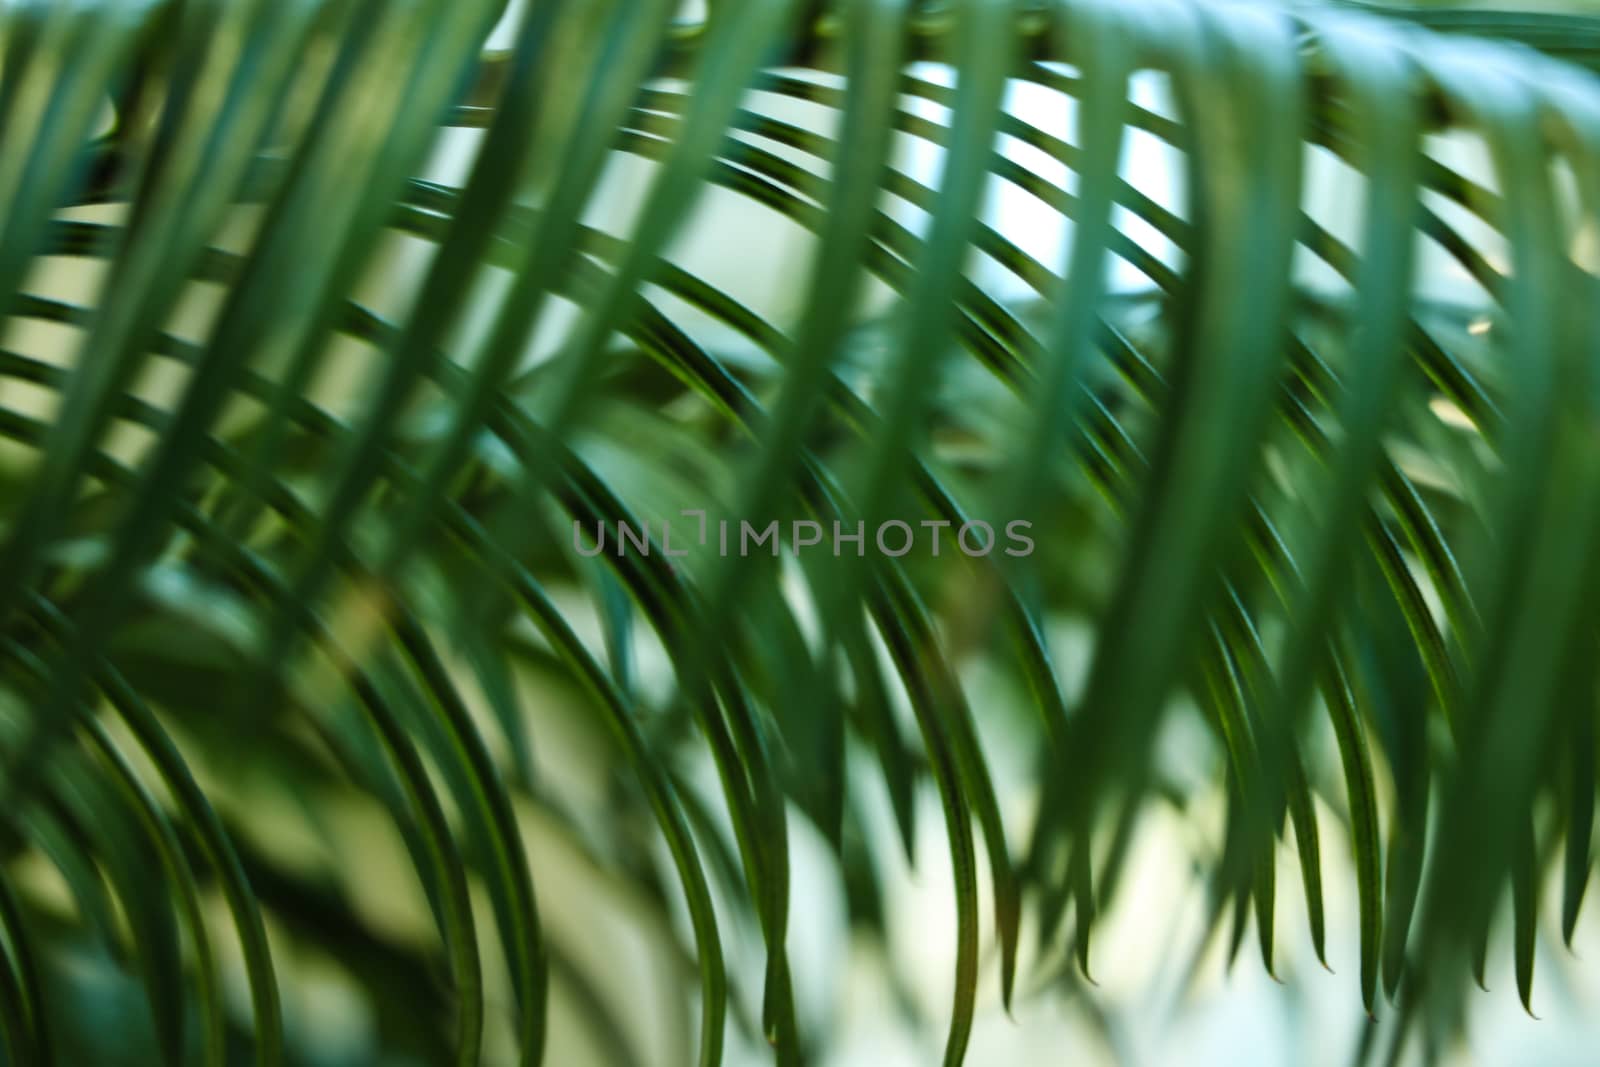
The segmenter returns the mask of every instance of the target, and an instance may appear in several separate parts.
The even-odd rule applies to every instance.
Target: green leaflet
[[[1582,714],[1575,716],[1576,728],[1572,746],[1571,807],[1572,814],[1567,828],[1563,888],[1562,925],[1563,939],[1569,946],[1590,877],[1595,788],[1595,740],[1592,722]]]
[[[55,1062],[42,1002],[42,984],[36,955],[13,889],[5,880],[0,879],[0,930],[4,931],[9,948],[0,979],[0,1008],[6,1023],[4,1035],[0,1037],[9,1056],[19,1060],[25,1054],[44,1066]]]
[[[1337,657],[1333,658],[1323,690],[1339,749],[1350,813],[1350,830],[1358,882],[1357,888],[1360,931],[1360,977],[1363,1005],[1370,1016],[1374,1010],[1383,934],[1380,838],[1373,773],[1366,734],[1350,684]]]

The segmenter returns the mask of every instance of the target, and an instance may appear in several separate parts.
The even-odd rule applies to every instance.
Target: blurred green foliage
[[[1482,10],[1352,11],[1353,5],[986,0],[711,3],[703,19],[665,1],[489,0],[20,0],[0,8],[0,285],[10,318],[0,350],[0,945],[0,1055],[8,1064],[539,1062],[554,989],[609,1059],[637,1057],[640,1029],[711,1065],[729,1034],[764,1040],[784,1065],[827,1052],[794,1006],[792,839],[802,818],[836,857],[854,927],[883,927],[879,857],[915,847],[918,790],[936,788],[952,867],[956,974],[944,1059],[963,1060],[987,939],[1003,997],[1092,973],[1095,920],[1112,902],[1141,816],[1216,791],[1227,819],[1203,855],[1212,924],[1275,966],[1275,900],[1303,894],[1313,949],[1324,954],[1323,852],[1350,850],[1359,901],[1360,995],[1387,1027],[1366,1051],[1433,1046],[1461,1026],[1461,994],[1508,899],[1519,995],[1528,1003],[1543,885],[1558,881],[1561,930],[1570,939],[1590,876],[1595,790],[1595,533],[1600,520],[1600,85],[1600,24],[1583,15]],[[867,528],[864,552],[668,554],[695,509],[716,520]],[[1000,186],[1022,190],[1071,233],[1046,263],[986,213]],[[1033,553],[972,555],[956,536],[967,521],[1032,523]],[[778,232],[801,235],[769,308],[739,290]],[[659,1020],[596,973],[651,964],[673,1007]],[[1163,200],[1123,163],[1136,139],[1165,146],[1178,195]],[[579,553],[570,532],[650,526],[649,551]],[[1023,85],[1060,100],[1060,127],[1035,124],[1006,102]],[[885,522],[934,531],[901,558],[870,543]],[[698,240],[730,250],[731,269],[702,270],[685,249]],[[642,938],[632,956],[595,952],[611,922]],[[1276,886],[1275,849],[1292,839],[1300,885]],[[1450,299],[1423,289],[1420,264],[1444,262]],[[1338,167],[1332,202],[1311,202],[1315,167]],[[1317,805],[1339,813],[1345,833],[1319,839]],[[864,814],[883,795],[892,828]]]

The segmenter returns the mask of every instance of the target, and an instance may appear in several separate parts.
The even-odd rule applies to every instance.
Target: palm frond
[[[1289,827],[1313,952],[1326,959],[1325,854],[1351,851],[1363,1006],[1389,1022],[1394,1056],[1419,1028],[1430,1042],[1461,1027],[1461,994],[1509,897],[1516,987],[1529,1010],[1544,881],[1560,868],[1562,935],[1571,942],[1590,875],[1595,798],[1594,536],[1599,525],[1600,103],[1591,18],[1574,16],[1086,0],[715,2],[696,20],[669,3],[321,0],[18,3],[0,7],[0,283],[10,320],[0,359],[3,860],[0,886],[0,1046],[8,1063],[314,1061],[289,991],[306,958],[326,956],[379,1006],[371,1058],[536,1063],[546,1054],[552,984],[570,993],[614,1057],[631,1048],[546,901],[557,851],[624,889],[697,983],[699,1062],[753,1029],[787,1065],[827,1050],[796,1000],[794,843],[805,818],[834,855],[860,922],[884,926],[886,855],[918,856],[918,796],[936,790],[951,863],[955,975],[943,1061],[966,1057],[991,937],[1000,999],[1092,969],[1095,923],[1117,900],[1139,823],[1159,805],[1210,795],[1228,814],[1204,856],[1210,934],[1231,917],[1233,953],[1253,920],[1264,967],[1279,966],[1277,848]],[[371,924],[351,895],[357,860],[332,811],[381,813],[426,929],[403,938]],[[91,1042],[73,1025],[87,967],[146,1000],[122,1048]],[[741,276],[778,236],[797,250],[767,301]],[[1048,252],[991,209],[1014,194],[1064,235]],[[600,792],[563,785],[562,743],[594,737]],[[1126,159],[1139,146],[1172,161],[1175,188],[1157,191]],[[1015,102],[1025,92],[1049,98],[1062,121],[1043,125]],[[708,239],[745,252],[731,270],[694,253]],[[1342,813],[1348,842],[1319,831],[1319,802]],[[289,824],[326,850],[272,846]],[[1461,303],[1425,288],[1427,270],[1444,271]],[[1339,210],[1311,195],[1332,180]]]

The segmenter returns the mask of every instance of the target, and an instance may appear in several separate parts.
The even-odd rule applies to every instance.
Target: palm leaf
[[[867,925],[885,928],[886,862],[922,859],[914,813],[925,786],[938,792],[953,887],[954,979],[942,1059],[965,1059],[992,936],[1000,1001],[1090,966],[1095,923],[1116,904],[1139,820],[1165,800],[1211,795],[1228,813],[1207,872],[1213,928],[1231,913],[1235,952],[1252,918],[1266,969],[1279,967],[1277,844],[1291,826],[1313,952],[1325,956],[1323,797],[1347,818],[1364,1008],[1431,1046],[1462,1025],[1462,993],[1508,900],[1516,988],[1530,1011],[1542,885],[1558,854],[1569,943],[1590,877],[1595,797],[1590,545],[1600,521],[1594,241],[1600,233],[1600,90],[1588,17],[1316,5],[1001,0],[712,3],[701,18],[648,2],[16,2],[0,11],[0,282],[11,323],[0,357],[3,863],[0,890],[0,1045],[7,1062],[315,1060],[284,957],[323,956],[381,1005],[368,1055],[539,1063],[550,1046],[552,985],[573,1001],[607,1055],[630,1057],[629,1010],[582,962],[604,919],[560,872],[560,854],[628,894],[677,967],[697,975],[699,1062],[720,1063],[730,1034],[754,1029],[784,1064],[828,1051],[795,982],[797,819],[814,822]],[[371,923],[341,890],[363,867],[334,813],[348,804],[383,812],[408,863],[417,930],[405,937]],[[147,1019],[122,1049],[91,1048],[63,1022],[85,959],[142,995]],[[692,251],[730,210],[761,222],[717,237],[734,250],[789,234],[798,251],[774,301]],[[1049,257],[986,206],[1006,189],[1070,234]],[[1336,162],[1357,221],[1307,205],[1313,171]],[[1132,145],[1161,145],[1177,172],[1171,197],[1124,164]],[[559,752],[592,737],[601,789],[574,790]],[[288,824],[331,843],[324,865],[266,844]],[[1442,305],[1419,282],[1441,261],[1478,297]],[[1044,124],[1013,100],[1044,92],[1072,118]],[[1441,144],[1481,142],[1487,166],[1454,168]],[[1081,658],[1052,637],[1066,623],[1093,633]],[[1174,768],[1167,737],[1187,724],[1201,736]],[[883,787],[898,845],[862,799]],[[549,915],[582,915],[582,939]],[[1134,102],[1159,80],[1167,103]]]

